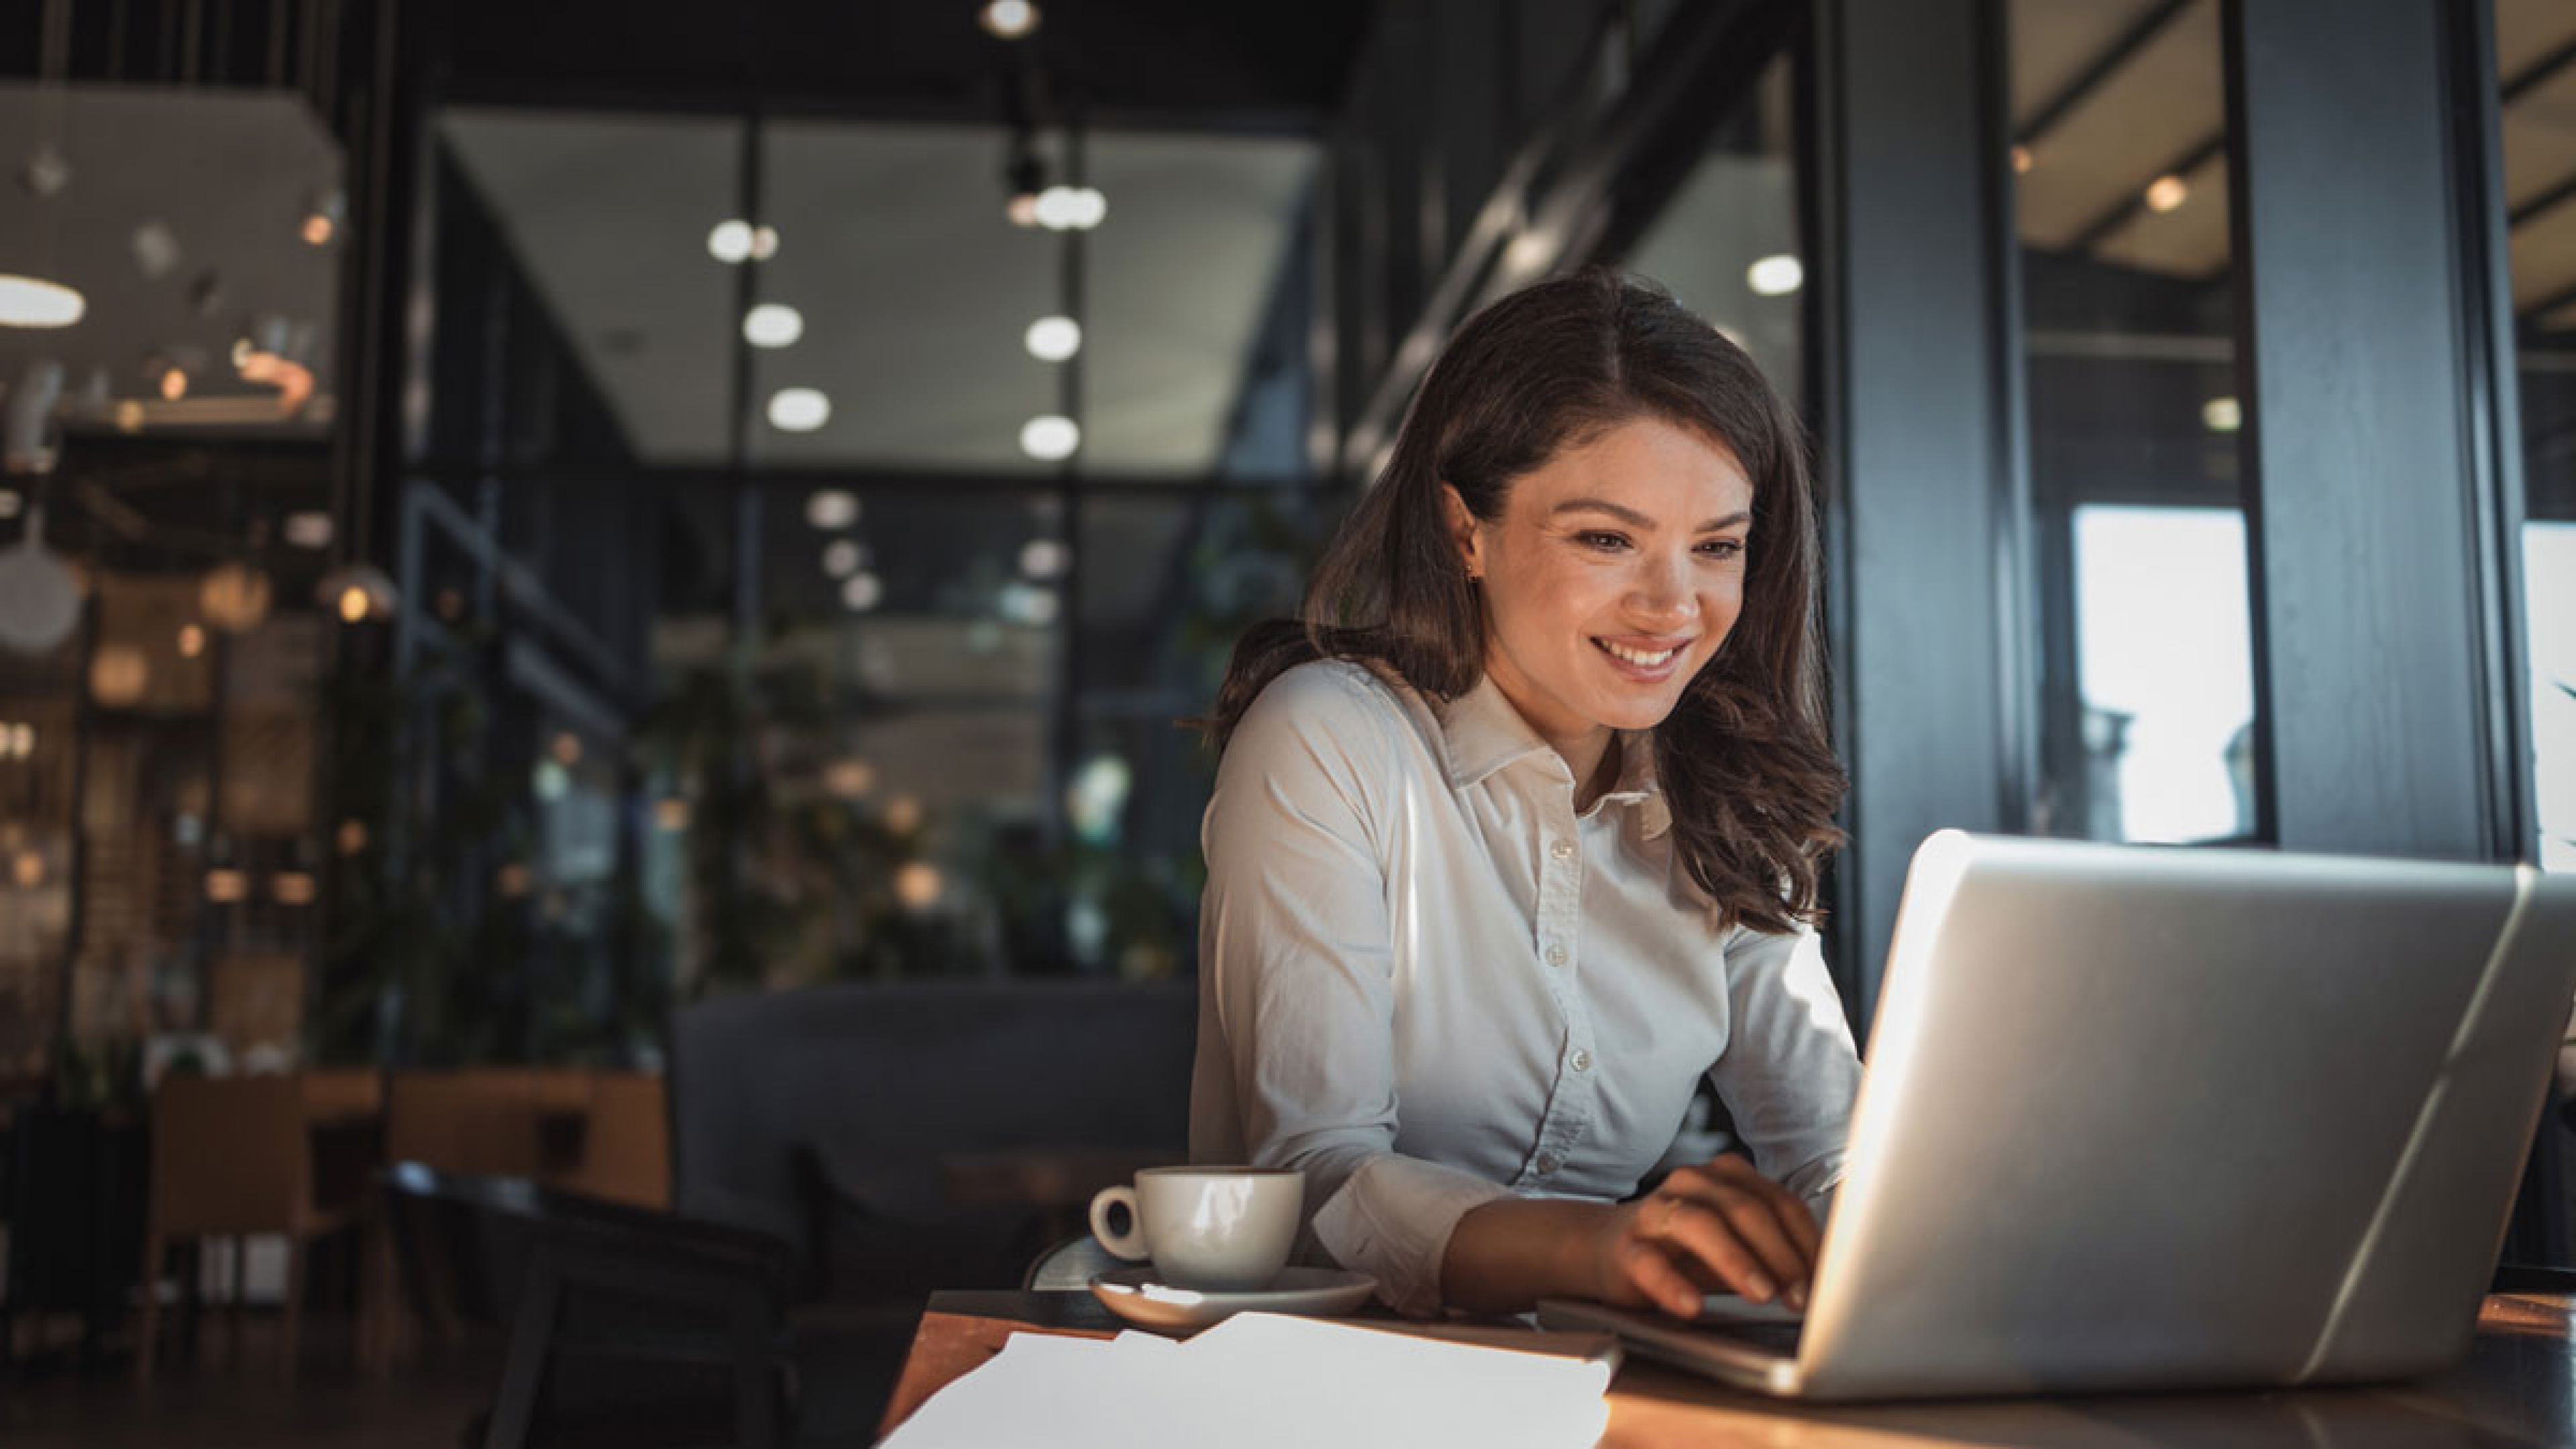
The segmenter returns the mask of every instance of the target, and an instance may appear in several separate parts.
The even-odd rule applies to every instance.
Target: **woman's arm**
[[[1722,1285],[1758,1303],[1780,1296],[1792,1307],[1803,1307],[1821,1237],[1813,1217],[1792,1193],[1761,1176],[1740,1157],[1722,1157],[1704,1166],[1679,1169],[1643,1200],[1614,1204],[1538,1199],[1497,1200],[1469,1211],[1455,1226],[1441,1267],[1442,1298],[1454,1307],[1485,1313],[1518,1313],[1544,1297],[1585,1298],[1632,1306],[1656,1306],[1683,1318],[1697,1316],[1705,1291]]]
[[[1336,1262],[1377,1277],[1387,1302],[1421,1315],[1438,1308],[1441,1251],[1458,1216],[1508,1190],[1453,1167],[1398,1154],[1395,932],[1387,882],[1401,749],[1391,708],[1345,668],[1294,669],[1272,684],[1242,719],[1221,763],[1202,836],[1209,871],[1201,918],[1201,1058],[1195,1080],[1194,1149],[1304,1170],[1314,1239]]]

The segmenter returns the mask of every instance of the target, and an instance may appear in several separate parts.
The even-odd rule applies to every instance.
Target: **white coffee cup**
[[[1256,1291],[1270,1286],[1285,1265],[1296,1235],[1303,1201],[1303,1176],[1299,1170],[1228,1166],[1153,1167],[1136,1173],[1133,1186],[1114,1186],[1097,1193],[1090,1207],[1090,1226],[1095,1237],[1111,1254],[1130,1260],[1150,1258],[1162,1280],[1172,1286],[1211,1291]],[[1116,1206],[1125,1206],[1131,1223],[1126,1233],[1112,1232],[1109,1215]]]

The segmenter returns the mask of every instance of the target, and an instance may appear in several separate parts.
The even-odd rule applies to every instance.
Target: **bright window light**
[[[2540,520],[2523,525],[2527,642],[2532,680],[2532,750],[2537,823],[2537,860],[2544,870],[2576,871],[2576,522]]]
[[[2247,601],[2244,516],[2237,509],[2083,505],[2074,514],[2078,679],[2090,765],[2114,797],[2118,838],[2131,841],[2180,842],[2242,835],[2252,828],[2251,730],[2253,711],[2250,610]]]
[[[738,264],[749,259],[752,252],[754,234],[750,223],[740,219],[728,219],[718,223],[710,232],[707,239],[708,252],[717,260],[729,264]]]

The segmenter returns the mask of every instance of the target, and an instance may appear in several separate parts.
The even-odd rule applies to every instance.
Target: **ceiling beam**
[[[2075,251],[2090,251],[2139,213],[2146,210],[2145,193],[2147,184],[2166,175],[2185,176],[2225,150],[2224,130],[2180,154],[2174,161],[2150,174],[2147,179],[2079,231],[2068,248]]]
[[[2014,140],[2018,145],[2033,146],[2103,83],[2120,70],[2196,0],[2164,0],[2115,39],[2071,81],[2016,130]]]
[[[2572,38],[2504,81],[2500,88],[2503,103],[2510,104],[2576,62],[2576,38]],[[2078,232],[2068,249],[2089,252],[2145,209],[2143,182],[2121,202],[2108,209]],[[2148,182],[2165,175],[2183,176],[2225,150],[2226,137],[2223,129],[2185,151],[2174,162],[2148,176]],[[2576,195],[2576,176],[2514,210],[2508,224],[2518,226],[2521,222]],[[2170,19],[2164,12],[2178,7],[2168,4],[2149,20]],[[2103,79],[2089,71],[2081,82],[2089,86]],[[2057,116],[2046,117],[2052,124]]]
[[[2529,305],[2518,309],[2518,320],[2527,325],[2535,323],[2560,308],[2576,302],[2576,284],[2570,284],[2542,297]]]
[[[2504,82],[2501,87],[2501,98],[2504,104],[2511,104],[2523,95],[2547,81],[2576,61],[2576,36],[2571,36],[2568,40]]]

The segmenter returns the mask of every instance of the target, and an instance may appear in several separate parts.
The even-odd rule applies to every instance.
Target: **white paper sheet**
[[[887,1449],[980,1449],[1023,1444],[1065,1449],[1139,1445],[1328,1446],[1480,1444],[1589,1449],[1605,1429],[1610,1366],[1604,1362],[1446,1342],[1313,1319],[1243,1313],[1184,1342],[1132,1330],[1108,1341],[1034,1333],[1014,1334],[999,1355],[933,1396],[885,1442]]]

